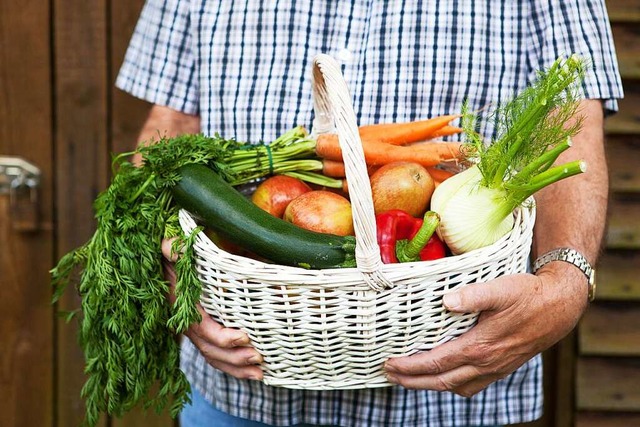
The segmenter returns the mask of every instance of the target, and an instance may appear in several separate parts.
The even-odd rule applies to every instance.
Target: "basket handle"
[[[352,208],[354,226],[357,244],[355,252],[357,267],[368,286],[377,291],[394,286],[381,272],[382,262],[376,236],[376,224],[370,183],[355,114],[351,102],[351,96],[338,63],[330,55],[320,54],[313,59],[312,82],[315,117],[312,134],[328,133],[335,127],[342,151]]]

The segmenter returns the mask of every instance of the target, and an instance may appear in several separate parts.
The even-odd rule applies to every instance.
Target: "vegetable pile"
[[[86,402],[86,425],[96,425],[102,412],[120,416],[140,404],[160,411],[168,406],[173,417],[189,400],[189,384],[179,368],[179,345],[175,337],[201,318],[196,308],[202,289],[194,268],[193,242],[201,227],[185,237],[178,222],[178,210],[185,207],[222,238],[256,256],[276,263],[316,269],[355,266],[355,237],[306,229],[281,218],[284,207],[275,215],[240,194],[234,186],[272,175],[287,175],[323,189],[347,190],[337,134],[324,134],[314,138],[298,126],[267,145],[253,145],[218,136],[188,135],[163,139],[137,149],[145,162],[138,168],[125,159],[133,153],[124,153],[113,160],[114,177],[109,187],[95,199],[96,232],[88,242],[63,257],[51,272],[55,288],[54,303],[64,293],[76,269],[82,270],[77,288],[81,298],[80,343],[85,355],[87,380],[81,393]],[[498,137],[489,147],[475,131],[477,116],[465,110],[459,115],[445,115],[413,123],[367,125],[359,129],[370,175],[388,165],[406,161],[419,165],[433,182],[421,189],[431,202],[424,216],[390,209],[378,214],[378,240],[384,262],[428,261],[446,256],[448,249],[457,254],[493,243],[513,227],[512,211],[538,189],[584,170],[580,161],[553,167],[558,155],[569,147],[569,137],[577,132],[580,123],[566,129],[564,125],[576,112],[577,96],[572,86],[582,74],[582,63],[576,58],[556,62],[534,85],[497,110]],[[170,290],[163,273],[161,240],[176,237],[175,248],[182,247],[183,254],[176,263],[175,303],[170,304],[167,295]],[[444,163],[461,161],[461,152],[473,155],[477,163],[457,176],[438,167]],[[464,131],[467,144],[434,140]],[[297,186],[303,197],[314,190]],[[451,121],[461,118],[463,127],[452,126]]]

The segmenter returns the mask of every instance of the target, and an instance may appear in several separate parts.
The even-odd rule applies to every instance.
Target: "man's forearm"
[[[200,132],[200,120],[199,116],[186,114],[166,107],[156,105],[152,107],[148,116],[141,130],[137,139],[136,144],[149,144],[165,136],[170,137],[183,134]],[[134,155],[133,162],[139,164],[141,160],[139,155]]]
[[[601,102],[592,100],[583,102],[581,113],[585,118],[581,132],[573,138],[573,146],[560,157],[559,162],[581,159],[587,162],[587,171],[577,176],[561,181],[542,190],[537,195],[537,219],[534,246],[534,257],[557,247],[564,246],[572,247],[584,254],[591,263],[595,262],[600,250],[601,240],[605,229],[608,194],[608,177],[606,160],[604,151],[603,118]]]
[[[592,265],[596,262],[601,248],[602,238],[605,230],[608,195],[608,175],[604,147],[603,114],[601,102],[596,100],[583,101],[580,114],[584,117],[583,127],[580,133],[573,138],[573,146],[560,157],[559,162],[582,159],[587,163],[587,171],[582,174],[563,180],[544,189],[536,195],[537,205],[537,219],[534,240],[534,259],[547,251],[560,247],[570,247],[582,253]],[[565,263],[554,263],[553,269],[580,274],[575,268]],[[585,278],[578,282],[584,286]]]

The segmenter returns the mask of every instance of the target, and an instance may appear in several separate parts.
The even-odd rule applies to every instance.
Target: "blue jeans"
[[[233,416],[221,411],[217,409],[210,403],[196,390],[192,386],[192,393],[191,395],[192,403],[184,407],[179,417],[180,427],[270,427],[270,425],[263,423]],[[297,427],[313,427],[309,424],[298,424]]]
[[[263,423],[233,416],[221,411],[217,409],[209,402],[196,390],[192,387],[191,399],[192,403],[184,407],[179,417],[180,427],[270,427],[270,425]],[[298,424],[297,427],[312,427],[308,424]]]

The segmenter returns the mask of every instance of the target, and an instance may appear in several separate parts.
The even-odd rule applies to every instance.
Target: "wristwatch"
[[[581,253],[571,248],[566,248],[564,247],[551,250],[537,258],[533,266],[533,273],[534,273],[548,263],[554,261],[563,261],[574,265],[582,271],[586,276],[588,280],[588,299],[591,303],[595,298],[596,285],[595,278],[595,270]]]

